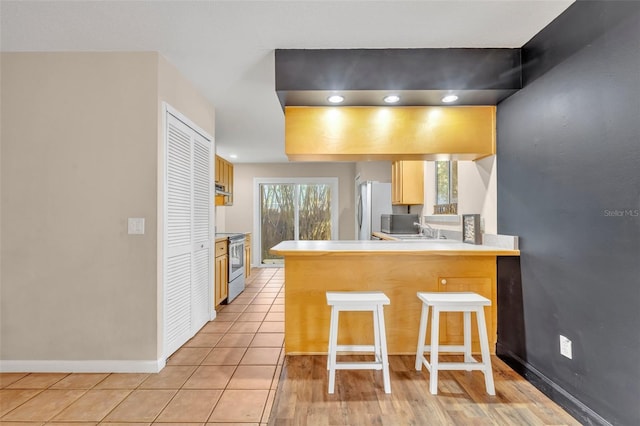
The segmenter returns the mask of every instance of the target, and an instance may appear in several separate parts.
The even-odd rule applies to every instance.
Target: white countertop
[[[341,240],[339,241],[284,241],[271,248],[272,253],[283,255],[304,254],[310,255],[328,253],[416,253],[440,255],[520,255],[519,250],[512,250],[493,246],[468,244],[453,240],[430,240],[390,241],[360,240]]]

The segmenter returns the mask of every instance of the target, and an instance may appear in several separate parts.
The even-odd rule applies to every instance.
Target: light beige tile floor
[[[0,425],[16,424],[21,426],[51,424],[59,426],[70,424],[76,426],[129,424],[148,425],[152,424],[231,425],[267,425],[284,359],[283,349],[284,337],[284,270],[280,268],[254,268],[243,293],[229,305],[221,305],[215,320],[208,323],[188,342],[170,357],[165,368],[158,374],[116,374],[0,373]]]

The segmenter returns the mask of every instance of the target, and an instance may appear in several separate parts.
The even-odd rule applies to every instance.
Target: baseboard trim
[[[53,373],[57,372],[62,373],[156,373],[162,370],[167,363],[163,358],[156,360],[0,360],[0,372],[49,373]]]
[[[598,414],[573,396],[565,390],[518,356],[498,343],[496,346],[496,355],[507,364],[515,371],[548,397],[563,408],[572,416],[584,425],[595,426],[612,426],[612,424]]]

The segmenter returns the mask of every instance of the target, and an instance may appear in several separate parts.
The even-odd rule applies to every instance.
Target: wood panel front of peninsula
[[[325,295],[325,291],[382,291],[391,299],[391,304],[385,307],[385,316],[389,354],[413,354],[416,349],[421,307],[416,292],[459,291],[474,291],[490,299],[493,306],[485,308],[491,353],[495,352],[497,318],[496,285],[496,255],[520,255],[517,250],[474,251],[456,250],[437,250],[395,251],[393,244],[388,251],[328,250],[287,250],[284,242],[273,248],[272,252],[285,256],[285,351],[287,355],[306,354],[323,354],[327,352],[330,312]],[[367,344],[373,341],[371,313],[349,312],[341,313],[339,334],[340,344]],[[440,333],[442,344],[462,344],[462,317],[460,313],[442,314]],[[397,243],[376,241],[368,244],[392,244]],[[480,351],[474,341],[474,351]],[[475,335],[475,318],[472,329]]]

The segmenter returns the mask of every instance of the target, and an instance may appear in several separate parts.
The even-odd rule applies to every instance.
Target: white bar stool
[[[443,370],[479,370],[484,373],[486,389],[489,395],[495,395],[495,392],[484,312],[484,306],[492,305],[490,300],[475,293],[467,292],[448,293],[444,292],[431,293],[418,291],[417,296],[422,302],[422,308],[415,365],[415,370],[420,371],[423,363],[430,373],[430,394],[437,395],[437,389],[438,371]],[[439,345],[439,320],[440,312],[463,312],[464,318],[464,345]],[[476,313],[481,350],[482,362],[475,361],[471,353],[471,311]],[[459,363],[451,362],[438,362],[439,350],[464,353],[464,362]],[[426,334],[428,322],[429,306],[432,310],[431,331],[431,345],[425,345]],[[430,363],[424,356],[424,352],[430,352]]]
[[[366,369],[383,370],[384,393],[391,393],[385,328],[383,306],[390,304],[389,298],[382,292],[377,291],[371,292],[360,292],[356,291],[342,292],[334,292],[328,291],[326,295],[328,305],[331,306],[331,315],[327,367],[329,371],[329,378],[328,393],[333,395],[335,386],[335,373],[337,369]],[[374,345],[338,345],[338,323],[340,311],[369,311],[373,312]],[[352,352],[375,352],[375,362],[336,362],[337,351]]]

